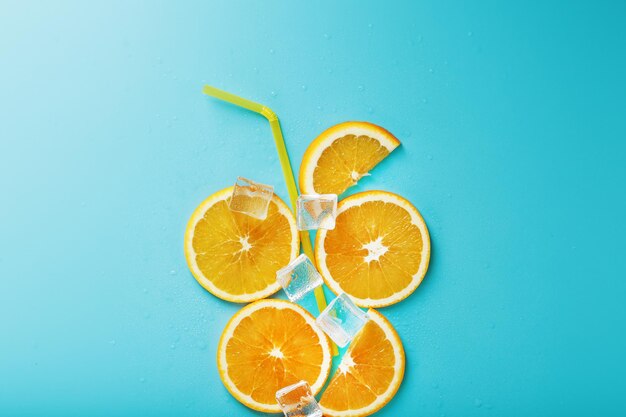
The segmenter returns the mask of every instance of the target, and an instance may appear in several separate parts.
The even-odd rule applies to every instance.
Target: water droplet
[[[170,347],[171,351],[172,350],[176,349],[176,345],[175,344],[171,344]]]
[[[330,34],[324,34],[324,36],[323,34],[324,38],[328,40],[329,39],[332,37]]]
[[[142,377],[139,379],[140,383],[145,383],[145,381],[146,381],[144,377]]]
[[[427,156],[428,160],[432,160],[433,158],[433,156],[431,155],[429,155]]]
[[[148,293],[148,289],[147,288],[143,288],[142,291],[145,295],[146,294]]]
[[[474,400],[474,403],[475,407],[480,408],[482,405],[482,401],[478,398]]]
[[[322,109],[322,106],[317,106],[317,110],[322,111],[323,107]]]
[[[361,85],[360,85],[357,87],[359,91],[363,91],[364,89],[365,88]]]
[[[176,275],[177,273],[177,271],[173,269],[169,271],[169,275]]]
[[[116,343],[116,341],[114,340],[112,340],[110,341],[109,342],[110,345],[115,345]]]
[[[270,91],[272,92],[270,93],[272,97],[274,97],[278,94],[274,91]]]
[[[370,114],[374,113],[374,108],[372,107],[368,107],[367,112]]]
[[[302,90],[306,91],[307,90],[307,86],[305,85],[303,85],[301,86]]]
[[[427,98],[423,98],[422,101],[425,105],[428,101],[428,99]]]
[[[470,37],[474,34],[473,33],[472,31],[468,31],[467,34],[468,37]]]
[[[274,49],[270,49],[269,52],[270,54],[274,54]]]
[[[429,70],[429,73],[433,73],[434,72],[433,68],[429,68],[428,72]]]
[[[258,68],[256,67],[254,67],[253,70],[255,73],[258,73]]]
[[[372,22],[371,24],[370,22],[368,25],[368,29],[369,27],[371,29],[373,26]]]
[[[423,38],[422,35],[418,35],[416,39],[416,40],[419,44],[420,41],[421,43]]]

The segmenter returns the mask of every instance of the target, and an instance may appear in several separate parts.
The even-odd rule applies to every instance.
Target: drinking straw
[[[295,211],[298,192],[286,147],[277,115],[268,107],[235,95],[208,85],[203,86],[203,93],[208,95],[244,108],[262,115],[269,121],[270,126],[274,139],[277,150],[280,163],[293,210]],[[300,231],[303,252],[311,259],[315,258],[308,231]],[[323,311],[327,305],[322,287],[317,287],[314,292],[319,312]],[[332,345],[333,354],[337,354],[337,347]]]

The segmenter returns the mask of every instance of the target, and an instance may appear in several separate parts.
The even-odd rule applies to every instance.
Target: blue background
[[[290,2],[3,2],[0,23],[0,416],[257,415],[234,400],[220,383],[215,364],[216,344],[225,322],[241,307],[217,299],[198,286],[186,267],[182,246],[185,224],[198,203],[242,174],[274,185],[281,198],[287,196],[267,123],[260,117],[201,95],[205,82],[269,105],[279,114],[295,169],[310,141],[325,128],[346,120],[368,120],[385,126],[401,140],[403,145],[350,192],[381,188],[401,194],[418,206],[429,226],[433,245],[432,264],[424,282],[409,299],[381,311],[393,322],[403,339],[408,359],[405,380],[395,399],[378,415],[472,416],[485,415],[625,415],[626,325],[625,197],[626,163],[626,3],[619,1],[444,2],[327,2],[295,5]]]

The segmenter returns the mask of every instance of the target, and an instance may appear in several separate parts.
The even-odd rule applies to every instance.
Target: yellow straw
[[[287,188],[291,203],[292,209],[295,210],[298,192],[286,147],[277,115],[269,108],[261,104],[246,99],[216,88],[208,85],[203,86],[203,93],[208,95],[247,109],[262,115],[269,121]],[[308,231],[300,231],[303,252],[311,259],[314,260],[314,254]],[[327,305],[322,287],[317,287],[314,292],[319,312],[323,311]],[[337,353],[337,348],[333,343],[332,350],[335,356]]]

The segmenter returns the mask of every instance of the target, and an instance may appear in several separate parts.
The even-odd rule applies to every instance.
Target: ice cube
[[[337,207],[337,194],[317,194],[315,195],[300,195],[297,200],[296,208],[297,226],[299,230],[328,229],[335,229],[335,222]]]
[[[324,311],[320,313],[316,320],[318,325],[339,347],[343,347],[347,345],[365,324],[369,318],[367,314],[354,304],[350,297],[346,294],[342,293],[328,304]]]
[[[230,210],[242,213],[255,218],[262,220],[266,218],[270,201],[273,195],[273,187],[269,185],[261,184],[242,177],[238,177],[236,182],[230,199],[229,206]]]
[[[288,265],[277,271],[276,276],[277,280],[283,288],[290,301],[295,301],[303,297],[306,293],[323,284],[322,278],[309,258],[305,254],[301,254]]]
[[[286,417],[322,417],[323,413],[313,395],[309,384],[305,381],[301,381],[297,383],[283,388],[276,392],[276,399]]]

